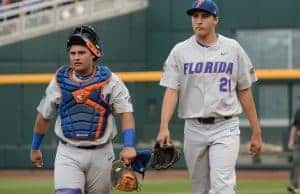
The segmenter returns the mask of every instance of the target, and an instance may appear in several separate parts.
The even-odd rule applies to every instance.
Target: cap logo
[[[198,2],[197,3],[197,7],[200,7],[204,0],[197,0]]]

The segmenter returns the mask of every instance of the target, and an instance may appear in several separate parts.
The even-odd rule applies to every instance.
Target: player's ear
[[[92,57],[92,59],[94,62],[101,57],[97,58],[94,54]]]
[[[214,17],[215,22],[216,26],[219,22],[219,17],[217,16]]]

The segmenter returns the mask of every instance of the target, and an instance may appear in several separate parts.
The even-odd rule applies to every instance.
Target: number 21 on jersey
[[[231,79],[229,78],[224,77],[220,78],[220,84],[219,88],[221,92],[231,92]]]

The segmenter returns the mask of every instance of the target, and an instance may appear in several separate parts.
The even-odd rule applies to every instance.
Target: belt
[[[201,117],[197,118],[198,122],[204,124],[212,124],[216,123],[216,120],[221,119],[227,120],[232,118],[232,116],[225,116],[223,117],[216,117],[218,118],[214,117],[207,117],[205,118]]]
[[[60,143],[64,144],[65,145],[69,145],[73,147],[75,147],[81,149],[96,149],[103,148],[107,143],[108,145],[109,141],[103,144],[97,145],[93,145],[81,146],[77,146],[69,143],[61,139],[59,139]]]

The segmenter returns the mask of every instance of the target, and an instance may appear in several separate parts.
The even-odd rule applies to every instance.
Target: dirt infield
[[[288,180],[288,171],[282,171],[260,170],[239,170],[238,172],[237,170],[237,175],[238,179],[247,180]],[[52,179],[53,177],[53,171],[47,170],[0,170],[0,179],[34,179],[38,180],[43,179]],[[169,170],[165,171],[147,171],[145,177],[145,179],[187,179],[188,177],[187,172],[184,170]]]

